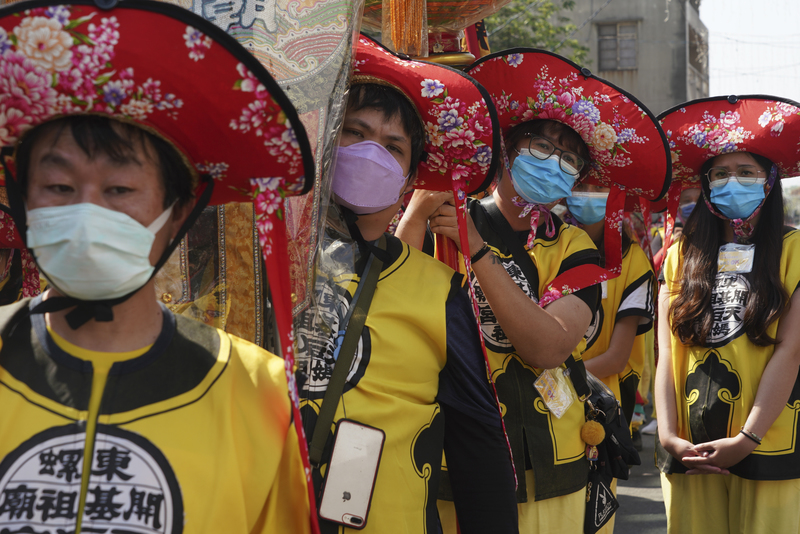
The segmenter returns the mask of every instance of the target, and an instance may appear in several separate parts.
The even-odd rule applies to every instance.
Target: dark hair
[[[516,146],[523,137],[536,135],[547,137],[579,155],[586,163],[580,173],[579,179],[589,173],[591,158],[588,147],[580,136],[575,130],[564,124],[557,121],[545,119],[527,121],[516,125],[510,129],[506,137],[506,149],[509,157],[512,157]]]
[[[409,100],[397,90],[384,85],[374,83],[354,84],[350,90],[346,110],[358,111],[365,108],[372,108],[381,111],[387,121],[397,116],[411,141],[411,149],[410,168],[411,172],[416,171],[418,165],[423,158],[425,142],[425,131],[419,115]]]
[[[32,150],[36,143],[48,132],[57,130],[56,140],[67,127],[80,148],[90,159],[102,154],[117,162],[127,161],[136,150],[137,144],[157,165],[165,193],[164,204],[165,208],[177,200],[179,205],[184,205],[193,198],[193,177],[183,158],[173,146],[162,138],[132,124],[97,115],[75,115],[54,120],[38,126],[25,135],[16,152],[17,181],[22,195],[27,198],[28,175]],[[154,153],[150,154],[150,146]]]
[[[685,223],[681,248],[683,259],[682,270],[678,276],[681,284],[669,309],[672,331],[684,344],[705,345],[714,323],[714,316],[711,301],[717,273],[718,250],[723,243],[724,228],[728,223],[711,212],[705,202],[701,198]],[[767,335],[767,327],[780,317],[789,304],[789,296],[781,282],[780,267],[783,237],[783,198],[779,175],[776,180],[760,211],[760,216],[750,240],[755,245],[755,251],[750,293],[744,316],[744,330],[751,342],[759,347],[778,343],[775,339]],[[713,164],[714,157],[706,162],[701,169],[701,181],[704,197],[709,198],[710,191],[706,174]],[[754,154],[749,154],[769,173],[773,165],[767,158]]]

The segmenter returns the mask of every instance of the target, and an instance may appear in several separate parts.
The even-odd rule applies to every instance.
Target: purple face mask
[[[338,147],[338,153],[333,175],[332,188],[335,199],[340,205],[350,208],[356,214],[371,214],[387,208],[395,204],[401,196],[407,180],[403,175],[403,169],[386,148],[373,141],[364,141],[345,147]]]

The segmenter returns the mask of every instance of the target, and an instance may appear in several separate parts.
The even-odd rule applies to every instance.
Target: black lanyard
[[[332,423],[341,398],[348,373],[352,364],[360,337],[364,327],[367,315],[384,262],[374,254],[370,253],[364,272],[354,295],[353,300],[346,316],[343,321],[343,326],[346,330],[330,380],[328,384],[314,429],[309,448],[309,455],[311,466],[319,467]],[[386,250],[386,237],[382,235],[376,247],[382,251]]]

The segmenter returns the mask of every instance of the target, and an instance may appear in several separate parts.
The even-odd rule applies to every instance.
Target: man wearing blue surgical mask
[[[570,196],[572,187],[582,171],[587,168],[587,160],[564,146],[560,140],[553,139],[553,134],[541,133],[529,133],[515,149],[517,155],[513,159],[511,180],[515,190],[528,203],[549,205]]]
[[[538,378],[530,368],[557,369],[570,355],[579,359],[579,346],[599,304],[600,296],[599,285],[591,284],[541,306],[542,299],[547,297],[546,283],[561,273],[598,263],[598,252],[585,232],[564,222],[549,211],[560,199],[570,196],[574,183],[590,169],[590,154],[587,146],[575,130],[557,121],[544,119],[524,122],[511,128],[505,138],[511,173],[506,168],[491,196],[479,201],[468,201],[469,252],[475,283],[483,296],[481,315],[484,338],[492,369],[505,369],[498,377],[498,392],[505,408],[504,417],[512,442],[519,480],[518,497],[520,516],[520,531],[574,532],[582,529],[583,515],[576,521],[576,511],[585,506],[585,481],[580,468],[571,467],[574,458],[554,466],[552,451],[567,449],[585,420],[582,407],[571,414],[549,420],[529,408],[541,398],[528,386]],[[433,232],[458,240],[456,212],[454,206],[440,193],[421,191],[415,193],[398,234],[410,243],[421,246],[423,235],[420,231],[427,219]],[[440,501],[439,510],[444,522],[454,515],[452,503]],[[538,229],[532,233],[531,209],[540,210]],[[547,475],[534,482],[534,469]],[[451,519],[444,532],[457,532]],[[512,241],[516,241],[523,254],[514,253]],[[576,458],[584,454],[575,442]]]

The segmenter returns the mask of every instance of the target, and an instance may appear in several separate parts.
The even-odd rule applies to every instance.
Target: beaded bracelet
[[[761,446],[762,438],[750,431],[745,429],[743,426],[740,430],[740,433],[744,435],[751,440]]]
[[[472,265],[484,257],[488,253],[492,251],[489,246],[485,241],[481,249],[469,258]]]

